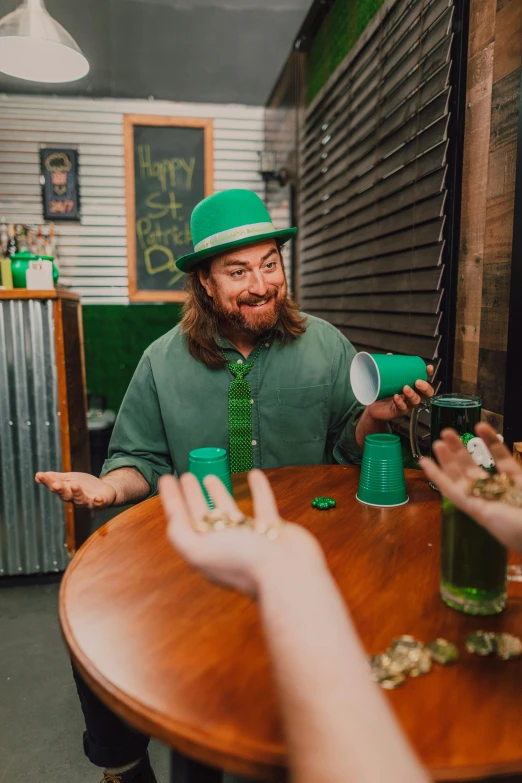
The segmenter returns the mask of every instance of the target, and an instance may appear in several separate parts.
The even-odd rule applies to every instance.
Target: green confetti
[[[321,510],[327,510],[336,507],[336,501],[332,498],[320,496],[315,498],[314,499],[311,504],[314,508]]]

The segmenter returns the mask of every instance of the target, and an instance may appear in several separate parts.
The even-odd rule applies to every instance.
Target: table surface
[[[154,498],[126,511],[96,532],[81,548],[64,576],[60,596],[60,616],[65,638],[78,667],[99,696],[130,723],[200,761],[267,780],[279,779],[285,763],[285,750],[275,692],[256,607],[246,597],[211,584],[185,564],[168,543],[159,498]],[[515,632],[522,630],[522,585],[510,582],[508,607],[500,617],[475,618],[462,615],[444,606],[438,595],[440,502],[419,471],[406,471],[410,503],[392,510],[364,506],[355,499],[359,470],[352,466],[316,466],[268,470],[283,517],[307,527],[318,537],[369,655],[383,650],[400,634],[410,634],[427,643],[440,635],[458,644],[462,658],[454,667],[437,667],[427,676],[407,681],[403,687],[386,694],[423,762],[438,780],[461,780],[522,771],[522,659],[505,662],[495,658],[480,658],[464,652],[465,635],[478,629]],[[245,477],[235,476],[234,492],[244,512],[252,512]],[[315,495],[333,496],[338,508],[320,512],[309,505]]]

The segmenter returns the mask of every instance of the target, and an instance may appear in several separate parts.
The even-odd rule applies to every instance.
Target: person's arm
[[[259,600],[265,633],[279,694],[294,781],[298,783],[350,783],[375,783],[380,780],[389,783],[415,783],[428,780],[377,685],[370,680],[368,663],[337,587],[324,563],[318,559],[313,565],[298,558],[290,560],[284,557],[273,563],[261,577],[259,585]]]
[[[88,508],[100,508],[113,505],[119,506],[138,502],[156,492],[158,479],[163,474],[172,472],[173,468],[166,437],[150,362],[146,353],[138,365],[127,391],[119,412],[109,446],[109,455],[103,466],[101,479],[86,473],[38,472],[35,477],[36,482],[44,485],[63,499]]]
[[[35,477],[36,482],[45,486],[66,502],[72,502],[76,505],[93,509],[97,509],[110,506],[119,506],[138,502],[146,497],[150,491],[150,486],[139,472],[131,468],[123,468],[112,472],[101,479],[86,473],[74,472],[65,473],[51,472],[38,472]]]
[[[113,483],[114,472],[129,468],[141,475],[140,486],[134,485],[133,490],[138,491],[140,500],[156,493],[158,480],[161,475],[173,472],[173,466],[162,417],[155,383],[149,358],[146,352],[140,362],[130,383],[120,408],[110,442],[108,456],[102,468],[101,478],[111,475],[109,482]],[[143,494],[140,490],[145,489],[145,483],[149,489]],[[127,483],[123,489],[129,489]]]
[[[489,533],[509,548],[522,552],[522,508],[474,496],[470,492],[472,482],[479,477],[485,478],[488,474],[477,466],[454,430],[446,429],[441,434],[441,440],[435,442],[432,447],[439,464],[428,458],[422,458],[419,463],[428,477],[449,500],[487,529]],[[476,435],[483,439],[492,455],[498,473],[506,473],[515,485],[522,490],[522,470],[506,448],[499,440],[494,429],[488,423],[482,422],[475,426]]]
[[[202,518],[208,510],[196,478],[188,473],[179,482],[171,476],[160,479],[160,494],[169,524],[168,533],[173,544],[189,562],[213,580],[240,590],[258,599],[266,638],[279,694],[293,780],[297,783],[374,783],[385,780],[389,783],[425,783],[428,779],[403,734],[377,685],[371,681],[368,663],[337,588],[329,572],[319,545],[312,535],[298,525],[283,523],[279,537],[273,540],[259,533],[279,526],[281,522],[269,483],[261,471],[251,471],[249,481],[256,511],[256,533],[242,527],[204,534],[196,533],[191,522]],[[218,479],[211,476],[205,482],[217,508],[233,516],[240,513],[232,498]]]

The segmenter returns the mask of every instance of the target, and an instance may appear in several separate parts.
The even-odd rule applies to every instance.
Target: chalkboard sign
[[[129,300],[134,301],[184,301],[185,295],[183,290],[185,275],[176,268],[176,259],[193,250],[190,228],[190,216],[196,204],[213,191],[213,156],[212,121],[207,119],[125,115],[124,123]]]
[[[79,201],[78,172],[78,153],[76,149],[53,148],[40,148],[41,177],[43,208],[43,215],[45,220],[76,220],[80,220]]]

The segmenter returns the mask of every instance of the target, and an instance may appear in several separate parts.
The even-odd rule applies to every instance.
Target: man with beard
[[[187,472],[190,450],[201,447],[220,447],[229,450],[232,472],[291,465],[360,462],[365,435],[386,430],[388,422],[419,403],[421,394],[431,397],[433,389],[426,381],[416,381],[417,390],[405,386],[403,393],[364,408],[355,400],[348,375],[355,350],[345,337],[329,323],[300,313],[288,294],[280,247],[297,232],[294,228],[276,231],[261,199],[247,190],[230,190],[208,197],[195,208],[190,222],[195,252],[178,259],[177,266],[187,274],[188,298],[181,323],[149,347],[140,361],[122,404],[101,478],[79,473],[38,473],[35,479],[67,501],[94,508],[138,502],[155,493],[161,475]],[[100,703],[77,676],[77,684],[87,724],[85,750],[92,763],[107,767],[105,780],[131,783],[155,781],[146,753],[148,739],[127,728]]]

